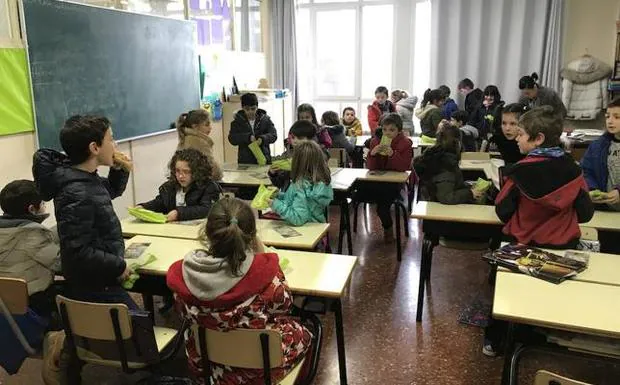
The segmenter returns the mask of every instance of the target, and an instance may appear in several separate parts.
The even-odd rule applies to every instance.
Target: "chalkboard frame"
[[[197,43],[196,28],[194,21],[169,18],[164,16],[144,14],[67,1],[45,0],[23,0],[20,4],[20,18],[23,36],[26,43],[26,50],[28,57],[29,69],[31,77],[32,97],[34,106],[36,141],[37,147],[46,147],[60,150],[58,135],[62,127],[62,123],[47,129],[42,129],[37,111],[37,92],[33,65],[31,45],[27,31],[27,22],[28,14],[26,8],[26,3],[51,4],[56,7],[78,7],[84,12],[94,12],[98,11],[112,15],[123,15],[123,17],[135,17],[144,20],[160,20],[166,23],[181,23],[192,30],[187,34],[185,43],[190,42],[191,46],[191,71],[187,65],[185,71],[191,73],[191,85],[184,87],[188,90],[184,97],[191,99],[191,103],[187,103],[182,107],[177,109],[164,120],[159,120],[160,124],[154,129],[127,134],[125,130],[118,130],[119,124],[108,111],[96,109],[67,113],[63,120],[76,113],[85,114],[98,114],[107,116],[111,119],[116,141],[120,143],[166,134],[176,131],[169,128],[171,122],[175,121],[179,114],[190,109],[200,108],[199,58],[196,47]],[[51,129],[54,133],[53,144],[49,139]],[[49,137],[42,140],[42,131]]]

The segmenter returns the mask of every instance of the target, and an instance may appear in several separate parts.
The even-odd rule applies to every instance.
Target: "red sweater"
[[[555,158],[536,156],[529,156],[507,169],[505,183],[496,200],[496,213],[505,224],[503,232],[514,237],[518,243],[555,248],[575,248],[580,236],[579,224],[590,220],[594,211],[581,170],[570,156]]]
[[[372,104],[368,106],[368,121],[370,130],[372,135],[374,135],[377,128],[379,127],[381,118],[384,113],[396,112],[396,109],[393,103],[389,100],[387,100],[383,111],[378,103],[375,99]]]
[[[370,170],[406,171],[411,169],[413,155],[412,142],[400,132],[391,142],[391,147],[394,153],[391,157],[378,154],[374,155],[368,154],[367,165]],[[373,137],[370,144],[370,150],[380,144],[380,139],[376,137]]]

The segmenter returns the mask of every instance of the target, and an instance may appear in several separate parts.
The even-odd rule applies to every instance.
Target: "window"
[[[183,0],[172,0],[167,2],[155,0],[72,0],[72,1],[85,4],[102,7],[129,11],[139,13],[155,15],[179,19],[184,19],[184,7]]]
[[[199,46],[207,46],[215,48],[221,48],[229,50],[233,49],[232,38],[232,0],[189,0],[189,11],[190,19],[196,22],[198,42]]]
[[[258,52],[262,52],[260,2],[257,0],[237,0],[235,3],[235,48],[241,51]]]

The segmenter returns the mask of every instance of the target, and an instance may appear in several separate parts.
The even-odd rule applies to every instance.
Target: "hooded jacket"
[[[167,214],[171,211],[176,209],[178,213],[178,221],[185,221],[206,218],[210,211],[213,204],[219,200],[221,189],[219,185],[210,180],[199,183],[194,182],[188,187],[185,197],[185,206],[177,206],[176,201],[176,195],[179,187],[176,182],[167,181],[159,187],[159,194],[152,200],[148,202],[140,204],[143,208],[157,212]]]
[[[267,163],[271,163],[271,157],[269,145],[273,143],[277,140],[277,132],[273,123],[265,110],[257,109],[253,128],[251,125],[244,111],[240,110],[235,113],[228,137],[229,142],[233,145],[238,146],[238,164],[257,164],[257,160],[247,145],[251,143],[250,139],[253,135],[256,140],[263,139],[260,147],[267,160]]]
[[[48,215],[30,216],[26,218],[17,218],[5,215],[0,217],[0,276],[24,279],[28,286],[28,295],[46,290],[53,283],[55,271],[60,271],[60,250],[58,236],[54,231],[40,224]]]
[[[124,272],[126,265],[124,258],[124,244],[120,222],[112,206],[112,199],[123,194],[130,174],[122,169],[110,168],[108,178],[100,177],[96,171],[91,173],[72,167],[66,156],[54,150],[42,149],[35,152],[33,162],[33,174],[36,185],[44,200],[48,201],[54,199],[55,213],[59,238],[63,274],[69,285],[82,287],[92,290],[99,290],[107,286],[119,286],[117,279]]]
[[[325,223],[327,220],[325,213],[326,209],[333,199],[333,190],[331,186],[321,182],[313,184],[308,180],[301,180],[303,181],[291,182],[285,193],[279,193],[272,203],[272,210],[287,222],[294,226],[300,226],[310,222],[319,223]]]
[[[609,175],[608,162],[609,150],[612,140],[615,140],[613,135],[607,132],[599,137],[598,139],[590,144],[581,162],[585,179],[588,186],[589,190],[593,190],[608,191],[608,183]],[[620,186],[615,187],[620,190]]]
[[[394,105],[390,100],[386,100],[382,106],[376,99],[372,104],[368,106],[368,121],[369,127],[371,131],[371,135],[374,135],[376,129],[380,126],[380,122],[383,114],[389,113],[396,112],[396,109]]]
[[[282,378],[299,359],[304,356],[311,342],[311,333],[289,315],[294,301],[280,266],[277,254],[267,253],[249,255],[240,267],[240,276],[232,275],[226,261],[212,257],[202,250],[197,250],[186,255],[183,261],[177,261],[169,268],[166,279],[168,287],[174,292],[178,309],[185,320],[212,330],[227,331],[235,329],[272,329],[282,333],[283,367],[272,369],[272,377],[275,381]],[[263,383],[263,370],[248,369],[231,367],[211,363],[213,367],[210,383],[215,385],[242,384],[254,385]],[[194,328],[188,328],[185,334],[186,351],[190,370],[199,378],[203,371],[200,352],[195,341]]]
[[[179,135],[179,141],[177,150],[180,150],[189,148],[198,150],[208,158],[212,168],[211,180],[220,181],[223,176],[223,172],[220,166],[214,158],[212,149],[214,144],[213,140],[206,134],[200,131],[190,128],[184,128],[184,135]]]
[[[506,169],[504,186],[496,198],[496,212],[501,221],[506,223],[502,232],[515,238],[519,243],[552,248],[573,248],[577,245],[580,235],[579,223],[587,222],[593,217],[594,207],[587,191],[587,185],[580,168],[569,155],[564,154],[558,157],[531,155]]]
[[[356,117],[353,122],[349,125],[345,124],[343,120],[342,124],[345,128],[347,137],[348,136],[361,136],[363,132],[362,127],[362,125],[358,118]]]
[[[421,130],[423,135],[433,138],[436,136],[436,132],[439,124],[443,118],[442,115],[441,109],[432,103],[428,103],[426,106],[416,109],[415,115],[420,121]]]
[[[459,157],[455,153],[446,152],[441,146],[433,146],[414,159],[413,164],[414,169],[420,181],[421,197],[427,200],[439,202],[443,204],[458,204],[473,203],[474,199],[470,188],[464,183],[464,179],[461,171],[459,167]]]
[[[442,107],[442,115],[444,119],[450,120],[454,112],[458,111],[458,106],[454,100],[450,98],[447,98]]]
[[[413,154],[412,143],[410,139],[404,136],[401,131],[391,142],[391,147],[393,151],[393,155],[390,157],[378,154],[374,155],[368,154],[367,163],[368,169],[373,170],[407,171],[411,169],[411,165]],[[381,140],[381,137],[374,136],[370,142],[370,150],[379,145]]]
[[[480,141],[488,139],[492,135],[501,132],[502,118],[502,114],[505,103],[504,101],[500,101],[489,106],[481,105],[479,109],[474,114],[474,118],[468,123],[478,128]]]
[[[507,166],[515,163],[525,158],[525,155],[521,153],[516,140],[511,140],[507,139],[502,130],[500,129],[491,137],[490,141],[496,144],[497,148],[500,153],[502,158]]]
[[[402,120],[403,124],[403,131],[407,132],[411,135],[413,135],[414,131],[413,115],[415,107],[419,99],[415,96],[409,96],[411,97],[400,99],[396,104],[396,111],[400,116]]]
[[[608,79],[612,74],[612,69],[605,63],[591,56],[587,55],[568,63],[566,68],[561,71],[562,83],[562,92],[561,99],[567,110],[567,119],[576,120],[594,120],[602,110],[607,107],[608,99]]]
[[[341,148],[345,149],[348,154],[351,154],[354,150],[355,146],[351,143],[345,135],[345,131],[344,126],[339,124],[332,126],[326,126],[326,129],[330,136],[332,141],[331,146],[333,148]]]
[[[464,104],[465,111],[469,114],[469,120],[471,121],[474,117],[478,110],[482,106],[482,102],[484,98],[483,91],[478,88],[475,88],[470,92],[466,95],[465,99]]]

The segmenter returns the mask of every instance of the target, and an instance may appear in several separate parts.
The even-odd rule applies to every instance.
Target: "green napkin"
[[[251,203],[251,207],[261,210],[267,209],[269,206],[269,201],[273,195],[277,192],[277,188],[272,186],[268,187],[263,185],[259,185],[258,191],[256,195],[253,199]]]
[[[128,213],[133,216],[143,221],[153,223],[166,223],[167,219],[167,216],[161,213],[157,213],[143,208],[137,208],[128,208]]]
[[[135,283],[140,277],[135,271],[157,260],[157,258],[152,254],[148,254],[145,262],[136,262],[132,263],[129,267],[134,271],[122,284],[123,288],[128,289],[126,290],[132,289]]]
[[[436,138],[429,137],[425,135],[421,135],[420,140],[422,143],[435,144],[436,144]]]
[[[276,166],[277,167],[281,170],[285,170],[290,171],[292,170],[292,159],[290,158],[284,158],[286,159],[273,160],[272,162],[272,166]]]
[[[608,194],[597,189],[589,192],[589,194],[591,198],[596,200],[605,199],[607,195]]]
[[[289,263],[290,262],[288,258],[282,257],[280,258],[279,259],[279,264],[282,271],[283,271],[288,267]]]
[[[383,145],[389,147],[391,146],[391,143],[392,139],[387,137],[386,135],[383,135],[381,138],[379,145]],[[387,151],[380,151],[379,154],[383,155],[387,155]]]
[[[266,158],[262,151],[258,142],[259,141],[254,141],[248,145],[248,147],[253,154],[256,159],[258,163],[258,165],[262,166],[266,165]]]
[[[478,179],[474,185],[474,189],[478,191],[485,192],[492,186],[492,182],[481,178],[478,178]]]

